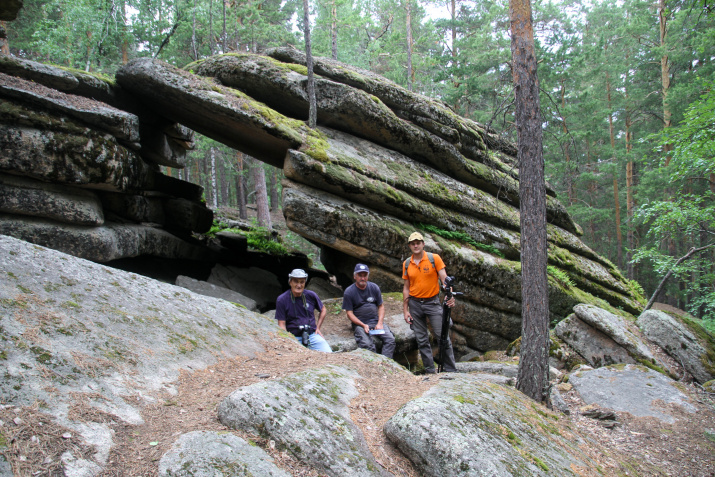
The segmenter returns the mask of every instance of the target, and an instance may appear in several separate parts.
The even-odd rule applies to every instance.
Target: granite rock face
[[[675,359],[682,364],[686,371],[691,374],[696,381],[702,384],[715,379],[715,337],[697,323],[684,319],[680,319],[661,311],[653,310],[648,310],[638,317],[637,323],[647,338],[659,346]]]
[[[566,343],[592,366],[597,367],[620,363],[625,364],[647,363],[656,364],[656,360],[646,344],[646,339],[633,321],[592,305],[580,304],[574,307],[574,313],[557,324],[555,328],[555,334]]]
[[[218,405],[219,421],[230,427],[255,432],[262,432],[289,449],[295,455],[321,469],[329,476],[353,475],[358,476],[379,476],[386,475],[375,461],[360,430],[351,420],[348,405],[351,399],[359,394],[353,382],[358,376],[354,371],[338,367],[326,366],[319,369],[301,372],[286,378],[244,387],[235,391]]]
[[[587,470],[595,465],[579,447],[580,438],[561,428],[543,412],[533,411],[531,403],[525,396],[506,386],[479,380],[474,376],[458,375],[452,380],[441,382],[421,397],[413,400],[399,410],[383,427],[388,438],[408,456],[423,475],[461,476],[468,475],[510,476],[517,475],[543,476],[560,475],[572,475],[575,469]],[[554,429],[549,437],[533,431],[541,425]]]

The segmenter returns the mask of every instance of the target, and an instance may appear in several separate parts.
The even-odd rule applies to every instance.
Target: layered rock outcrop
[[[428,250],[441,254],[465,295],[453,313],[455,342],[464,351],[501,348],[520,335],[520,253],[518,179],[514,146],[473,121],[461,118],[441,103],[407,91],[375,75],[324,59],[316,59],[318,129],[308,129],[302,120],[307,117],[306,71],[302,54],[292,49],[275,49],[266,56],[230,53],[194,63],[181,70],[147,59],[133,61],[118,72],[117,83],[146,103],[154,104],[174,120],[284,169],[283,209],[289,228],[323,247],[323,262],[343,286],[351,282],[353,264],[359,260],[371,265],[371,277],[386,291],[401,291],[401,266],[407,256],[406,237],[416,228],[424,229]],[[552,319],[563,319],[577,303],[609,304],[636,314],[641,308],[640,299],[617,269],[580,241],[581,231],[549,188],[548,210],[549,262],[556,274],[550,278]]]
[[[0,55],[0,227],[0,232],[99,262],[144,255],[207,261],[215,256],[210,251],[191,242],[191,232],[206,232],[212,224],[212,211],[201,202],[202,187],[162,174],[158,166],[184,167],[186,150],[193,147],[193,132],[146,110],[114,84],[110,79]]]
[[[441,102],[414,94],[376,75],[325,59],[316,59],[318,111],[318,129],[309,129],[303,121],[307,114],[305,58],[296,50],[285,48],[270,51],[268,56],[233,54],[217,56],[178,69],[158,61],[138,58],[121,68],[114,82],[88,75],[6,57],[0,59],[0,94],[4,99],[0,112],[0,179],[2,232],[98,261],[143,254],[217,261],[211,250],[192,245],[188,234],[208,229],[212,213],[200,202],[201,188],[159,173],[158,166],[183,167],[192,129],[284,170],[283,209],[289,229],[322,246],[322,262],[343,286],[349,283],[356,260],[371,265],[371,278],[386,291],[401,291],[401,267],[408,254],[406,238],[416,227],[425,233],[428,250],[441,254],[464,296],[454,311],[454,341],[461,352],[502,348],[520,335],[520,252],[518,171],[515,146],[479,124],[455,114]],[[562,319],[578,302],[616,307],[635,314],[641,310],[640,298],[616,268],[579,241],[580,230],[549,187],[548,212],[551,320]]]

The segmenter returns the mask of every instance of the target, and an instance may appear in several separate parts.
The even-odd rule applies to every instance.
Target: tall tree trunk
[[[270,207],[271,211],[276,210],[279,206],[280,200],[278,192],[278,175],[281,171],[279,169],[272,167],[270,170]]]
[[[661,56],[661,77],[662,93],[663,115],[663,128],[666,129],[671,126],[671,119],[672,113],[668,102],[668,98],[670,86],[670,76],[669,72],[670,66],[666,43],[667,37],[667,23],[668,19],[667,4],[666,0],[659,0],[658,14],[659,16],[659,32],[660,46],[663,52]],[[669,143],[664,145],[664,151],[666,154],[666,168],[671,160],[671,153],[673,146]]]
[[[574,204],[575,198],[575,194],[573,184],[573,179],[571,171],[570,142],[569,133],[564,114],[565,106],[565,79],[560,80],[561,86],[561,105],[562,129],[566,140],[566,144],[564,149],[566,166],[566,177],[567,191],[568,205],[570,206]]]
[[[337,13],[336,0],[331,0],[331,35],[332,57],[333,61],[338,59],[337,38]]]
[[[623,264],[623,256],[622,252],[623,248],[621,227],[620,206],[617,176],[614,175],[613,182],[614,194],[615,224],[617,243],[617,264],[618,268],[622,270]]]
[[[219,203],[217,183],[216,157],[216,150],[213,146],[210,149],[210,187],[211,187],[213,202],[212,200],[213,209],[217,209]]]
[[[213,23],[213,0],[209,0],[209,33],[208,37],[209,45],[209,52],[212,57],[214,53],[214,46]]]
[[[539,92],[530,0],[510,0],[509,4],[511,31],[512,66],[515,91],[517,137],[518,141],[518,159],[520,174],[521,273],[522,305],[522,337],[517,389],[533,399],[542,402],[547,398],[548,373],[549,323],[547,264],[546,200]]]
[[[239,215],[241,219],[246,220],[248,217],[247,212],[245,179],[244,166],[244,156],[242,152],[237,151],[236,155],[238,176],[236,176],[237,194],[237,199],[239,211]]]
[[[407,50],[407,88],[409,91],[413,91],[414,74],[412,61],[413,47],[411,9],[411,0],[405,0],[406,8],[406,16]]]
[[[10,55],[9,48],[9,43],[7,39],[6,33],[7,29],[7,21],[0,21],[0,55]]]
[[[122,1],[120,4],[120,10],[122,23],[121,27],[122,35],[122,64],[127,64],[129,59],[129,52],[128,54],[129,46],[129,36],[127,32],[126,7],[126,2]]]
[[[196,0],[194,0],[193,4],[192,15],[192,28],[191,45],[193,56],[194,61],[198,60],[198,50],[196,42]]]
[[[224,205],[224,206],[229,204],[229,195],[230,191],[229,188],[228,176],[228,172],[225,161],[225,157],[222,152],[217,163],[219,175],[220,195],[220,205]]]
[[[257,215],[258,225],[261,227],[265,227],[270,230],[272,226],[269,207],[265,176],[265,171],[262,164],[258,164],[252,169],[256,195]]]
[[[226,4],[228,0],[223,0],[223,21],[222,42],[222,53],[226,53],[226,44],[227,40],[226,27]]]
[[[208,150],[204,158],[200,163],[200,179],[199,183],[204,189],[204,193],[207,206],[210,206],[213,202],[212,191],[210,185],[210,150]]]
[[[309,117],[308,124],[310,128],[315,128],[317,124],[317,108],[315,92],[315,84],[313,70],[313,61],[311,43],[310,27],[309,8],[309,0],[303,0],[304,14],[304,34],[306,54],[307,76],[308,82],[307,86],[308,90],[309,106]]]
[[[626,151],[628,159],[626,167],[626,173],[627,227],[627,242],[628,248],[626,260],[627,264],[626,274],[629,279],[635,279],[635,272],[632,260],[633,250],[635,250],[635,239],[634,218],[635,208],[634,187],[635,189],[634,165],[632,157],[632,123],[628,88],[629,74],[626,70],[625,85],[624,89],[626,102],[625,121],[625,129]],[[628,64],[629,54],[626,57],[626,64]]]

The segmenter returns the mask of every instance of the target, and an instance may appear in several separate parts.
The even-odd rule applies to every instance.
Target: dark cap
[[[361,272],[367,272],[369,275],[369,268],[367,265],[363,264],[358,264],[355,266],[354,273],[355,274]]]

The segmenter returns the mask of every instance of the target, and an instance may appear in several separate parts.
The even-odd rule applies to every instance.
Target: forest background
[[[673,272],[657,300],[689,311],[715,332],[715,6],[707,0],[607,0],[585,1],[536,0],[533,4],[547,178],[584,232],[584,242],[616,264],[650,296],[668,272]],[[440,99],[456,111],[495,130],[498,134],[515,141],[508,0],[310,0],[312,52],[378,73],[417,93]],[[0,47],[6,54],[112,76],[121,65],[136,57],[155,57],[180,67],[196,60],[227,51],[260,53],[270,47],[291,45],[303,51],[303,0],[25,0],[17,19],[4,25],[8,38]],[[199,135],[185,170],[165,170],[168,174],[203,185],[209,207],[236,207],[245,215],[245,206],[257,197],[269,197],[272,208],[280,207],[280,171]]]

